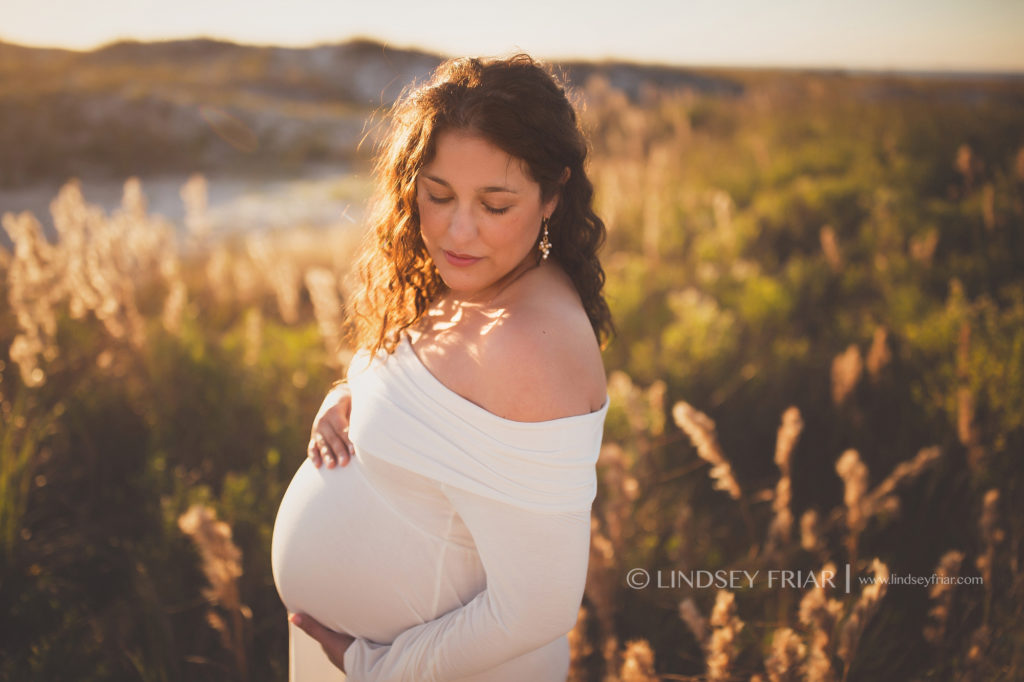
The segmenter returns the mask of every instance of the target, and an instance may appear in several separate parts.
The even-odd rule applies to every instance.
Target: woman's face
[[[464,131],[444,131],[437,136],[434,159],[422,169],[417,181],[417,203],[423,241],[445,284],[454,292],[463,296],[485,296],[498,290],[504,277],[537,255],[533,253],[543,217],[549,217],[557,202],[557,196],[542,203],[540,186],[528,176],[523,163],[480,137]]]

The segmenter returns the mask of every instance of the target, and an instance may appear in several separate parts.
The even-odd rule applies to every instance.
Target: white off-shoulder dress
[[[349,432],[356,451],[347,467],[316,468],[307,460],[302,464],[284,495],[273,532],[272,562],[278,593],[289,611],[307,613],[329,628],[356,637],[343,658],[350,682],[390,681],[565,682],[570,661],[566,634],[574,625],[584,589],[590,536],[590,508],[596,492],[595,470],[609,401],[597,412],[542,422],[518,422],[499,417],[447,388],[423,365],[405,338],[391,355],[358,353],[347,374],[353,398]],[[290,625],[290,681],[313,682],[347,679],[328,660],[314,640]]]

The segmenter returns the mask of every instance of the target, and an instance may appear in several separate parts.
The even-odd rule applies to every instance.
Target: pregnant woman
[[[359,260],[360,287],[350,310],[357,353],[342,384],[329,393],[315,421],[308,456],[283,497],[274,530],[272,560],[277,588],[290,614],[291,682],[329,680],[490,681],[565,682],[569,664],[567,634],[575,622],[586,578],[595,469],[608,401],[599,344],[611,330],[610,314],[601,292],[605,277],[596,255],[606,230],[592,209],[592,186],[583,169],[587,149],[574,110],[556,80],[528,56],[502,60],[459,59],[442,64],[429,82],[400,99],[376,161],[379,186],[373,229]]]

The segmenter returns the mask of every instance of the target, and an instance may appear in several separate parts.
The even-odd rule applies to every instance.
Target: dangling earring
[[[547,260],[551,249],[551,244],[549,238],[549,233],[548,229],[549,219],[546,217],[542,219],[543,234],[539,244],[539,249],[542,254],[542,260]]]

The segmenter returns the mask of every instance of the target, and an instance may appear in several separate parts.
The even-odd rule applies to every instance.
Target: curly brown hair
[[[444,61],[425,85],[407,90],[391,110],[391,124],[377,151],[375,164],[378,186],[369,231],[357,261],[358,284],[351,304],[350,337],[356,348],[393,352],[403,330],[418,321],[446,288],[421,238],[415,188],[420,170],[433,159],[438,134],[447,130],[464,130],[480,136],[523,163],[531,178],[540,185],[542,201],[561,191],[559,202],[549,221],[551,258],[559,263],[574,284],[599,342],[604,342],[613,331],[610,312],[602,293],[605,275],[596,253],[607,235],[603,221],[593,211],[593,187],[583,168],[588,148],[576,114],[563,86],[547,69],[527,55],[521,54],[506,59],[486,60],[463,58]]]

